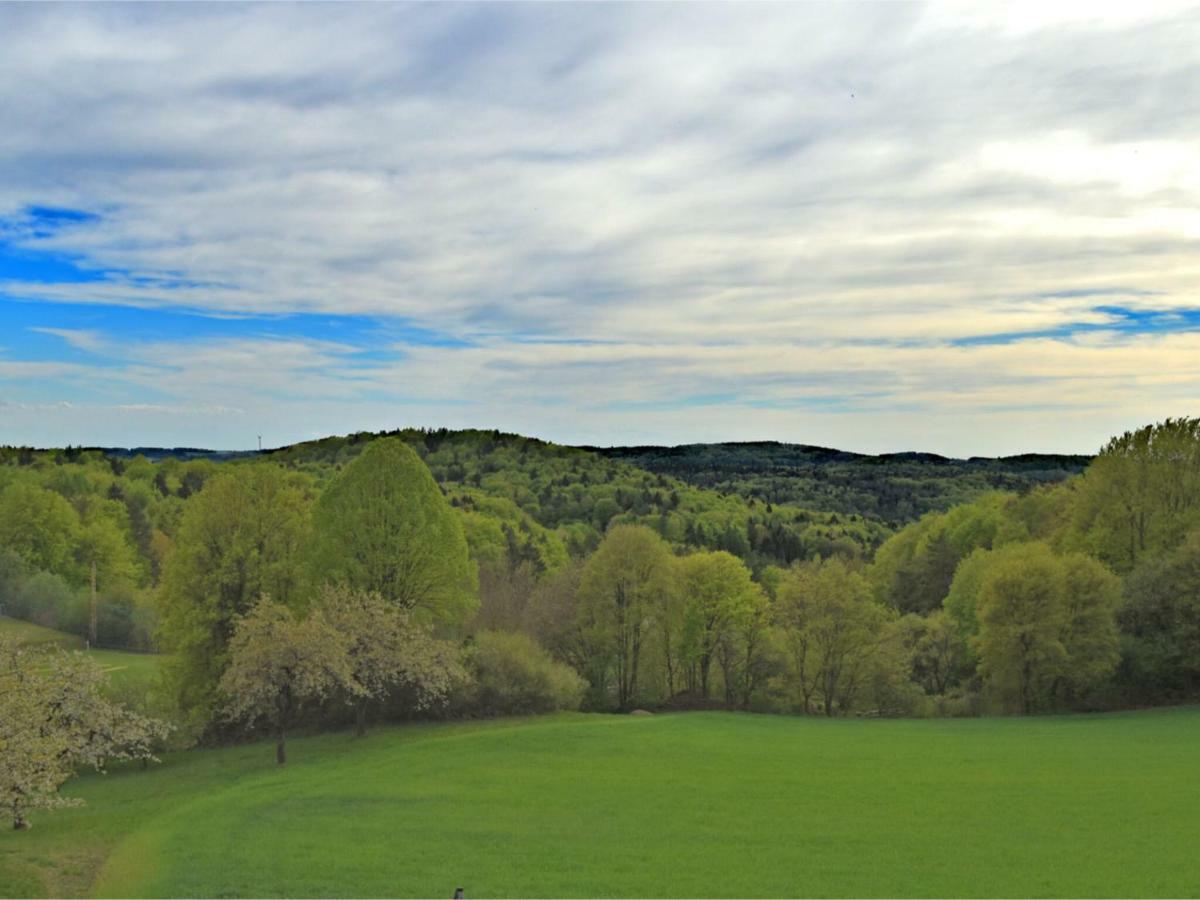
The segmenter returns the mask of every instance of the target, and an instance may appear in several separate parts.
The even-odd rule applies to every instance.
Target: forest
[[[717,491],[622,458],[495,432],[408,431],[350,435],[224,459],[133,456],[100,450],[0,449],[0,613],[81,636],[92,646],[161,654],[162,681],[114,697],[141,748],[221,742],[264,731],[276,736],[280,763],[291,731],[419,717],[458,718],[567,709],[603,710],[725,708],[832,716],[952,716],[1113,709],[1194,701],[1200,693],[1200,420],[1178,418],[1114,437],[1078,475],[1038,460],[1014,490],[990,490],[986,477],[954,488],[967,499],[894,528],[876,516],[764,500],[753,483],[734,478]],[[912,486],[914,506],[930,502],[920,481]]]
[[[693,485],[773,503],[790,503],[843,514],[851,513],[882,520],[894,529],[929,512],[943,511],[988,491],[1023,492],[1040,485],[1057,482],[1084,471],[1091,456],[1029,453],[1011,457],[959,459],[919,452],[867,455],[820,447],[765,441],[749,443],[698,444],[667,447],[588,448],[606,457],[626,461],[648,471],[670,475]]]

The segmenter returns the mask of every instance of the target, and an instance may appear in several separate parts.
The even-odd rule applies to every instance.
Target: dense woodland
[[[1058,482],[1083,471],[1092,457],[1073,455],[1031,454],[999,458],[956,459],[928,453],[897,453],[872,456],[827,448],[772,442],[681,445],[672,447],[589,448],[606,457],[628,462],[648,471],[669,475],[693,485],[771,503],[789,503],[844,515],[853,514],[884,521],[893,530],[929,512],[939,512],[969,501],[984,492],[1001,490],[1022,493],[1036,486]]]
[[[969,715],[1111,708],[1193,701],[1200,695],[1200,420],[1172,420],[1115,438],[1077,475],[1070,459],[943,464],[954,474],[925,478],[903,474],[930,461],[833,460],[825,481],[788,476],[777,465],[781,445],[768,445],[756,470],[754,444],[686,452],[710,463],[672,463],[680,478],[634,465],[646,452],[591,452],[493,432],[410,431],[334,438],[220,460],[132,455],[97,450],[0,449],[0,605],[5,615],[84,635],[95,645],[165,653],[163,686],[127,702],[173,724],[175,741],[222,740],[265,726],[278,736],[280,761],[291,728],[417,716],[475,716],[575,707],[599,710],[722,707],[829,715]],[[869,512],[869,478],[856,481],[836,466],[879,466],[889,499]],[[893,530],[886,521],[931,506],[936,508]],[[707,470],[721,490],[697,486]]]

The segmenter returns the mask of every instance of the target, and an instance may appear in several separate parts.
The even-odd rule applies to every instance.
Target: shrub
[[[483,716],[537,713],[566,709],[578,709],[586,687],[585,683],[573,669],[556,661],[529,636],[513,633],[487,631],[478,633],[468,655],[468,664],[475,683],[468,692],[471,711]]]
[[[29,575],[28,567],[23,558],[13,550],[6,548],[0,548],[0,614],[16,618],[24,618],[28,615],[21,596],[21,588]]]
[[[18,590],[17,604],[23,611],[24,617],[43,626],[82,635],[86,633],[87,612],[85,599],[61,577],[47,572],[38,572],[23,582]]]

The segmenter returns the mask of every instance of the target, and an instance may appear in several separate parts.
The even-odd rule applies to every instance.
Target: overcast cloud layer
[[[356,430],[412,425],[497,427],[566,442],[618,443],[770,438],[872,451],[910,449],[989,455],[1030,450],[1093,451],[1110,433],[1170,415],[1200,414],[1200,12],[1184,6],[861,5],[257,5],[0,6],[0,443],[192,444],[238,448]]]

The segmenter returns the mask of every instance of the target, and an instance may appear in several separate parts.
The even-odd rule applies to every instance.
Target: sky
[[[1096,451],[1110,435],[1170,416],[1200,415],[1200,7],[1148,3],[842,4],[212,4],[0,4],[0,444],[181,445],[243,450],[356,431],[415,426],[497,428],[566,443],[617,444],[777,439],[868,452],[923,450],[958,455]]]

